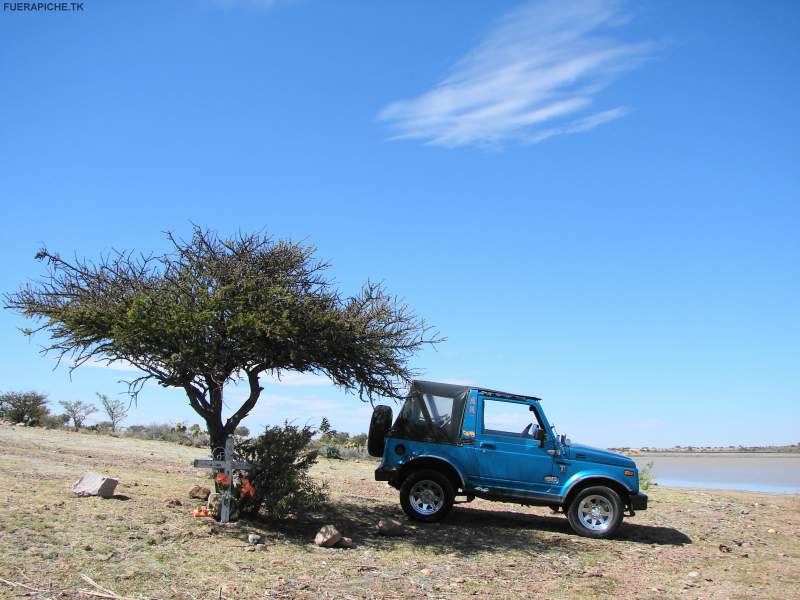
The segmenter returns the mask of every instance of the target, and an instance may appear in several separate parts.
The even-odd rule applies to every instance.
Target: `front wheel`
[[[614,490],[604,486],[596,486],[584,489],[573,499],[566,512],[568,519],[573,530],[580,535],[593,538],[607,538],[613,536],[621,523],[623,514],[623,506],[620,497]]]
[[[445,518],[453,506],[455,494],[452,484],[447,477],[437,470],[420,470],[412,473],[404,481],[400,490],[400,500],[403,510],[410,519],[423,522],[438,522]]]

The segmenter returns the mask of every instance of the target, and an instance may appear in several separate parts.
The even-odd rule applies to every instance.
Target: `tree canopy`
[[[315,247],[258,234],[239,234],[228,239],[196,226],[188,242],[168,233],[172,250],[159,256],[116,251],[95,261],[81,259],[67,260],[45,248],[35,255],[48,266],[44,277],[5,296],[7,307],[39,322],[29,333],[45,331],[50,339],[43,351],[69,360],[73,369],[89,361],[128,362],[143,373],[127,383],[134,398],[148,380],[184,390],[193,409],[206,421],[213,446],[219,445],[255,406],[262,390],[258,377],[266,371],[278,376],[286,370],[324,374],[339,386],[369,401],[379,396],[399,398],[413,374],[407,362],[421,346],[439,341],[426,323],[380,284],[369,281],[355,295],[344,298],[326,275],[328,264],[315,258]],[[234,380],[247,381],[250,396],[223,422],[223,387]]]
[[[6,419],[14,423],[23,423],[27,425],[38,425],[48,416],[49,412],[47,405],[47,395],[30,391],[28,392],[9,392],[0,394],[0,418]]]

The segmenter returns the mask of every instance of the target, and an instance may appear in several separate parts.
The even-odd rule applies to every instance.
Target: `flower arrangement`
[[[255,488],[251,482],[246,478],[242,478],[242,482],[240,498],[244,498],[248,497],[256,498],[256,492]]]
[[[202,505],[196,509],[191,512],[194,517],[214,517],[214,513],[209,510],[206,505]]]
[[[215,481],[219,484],[224,487],[227,487],[229,483],[230,479],[228,475],[222,472],[218,472],[215,478]]]

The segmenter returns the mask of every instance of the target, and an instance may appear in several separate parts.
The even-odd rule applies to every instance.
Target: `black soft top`
[[[458,443],[464,410],[469,394],[473,389],[487,395],[523,400],[539,400],[535,397],[517,395],[471,386],[416,380],[412,383],[409,395],[392,428],[391,436],[415,440],[445,443]]]
[[[472,389],[484,394],[515,399],[540,401],[541,399],[535,396],[514,394],[475,386],[465,386],[461,385],[420,380],[413,380],[411,388],[411,393],[417,392],[425,394],[429,394],[454,398],[466,397]]]

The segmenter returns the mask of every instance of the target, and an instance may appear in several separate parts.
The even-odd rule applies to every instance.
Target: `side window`
[[[522,438],[533,438],[538,425],[536,414],[531,411],[528,404],[524,404],[499,400],[484,399],[483,422],[483,434],[508,436]]]

